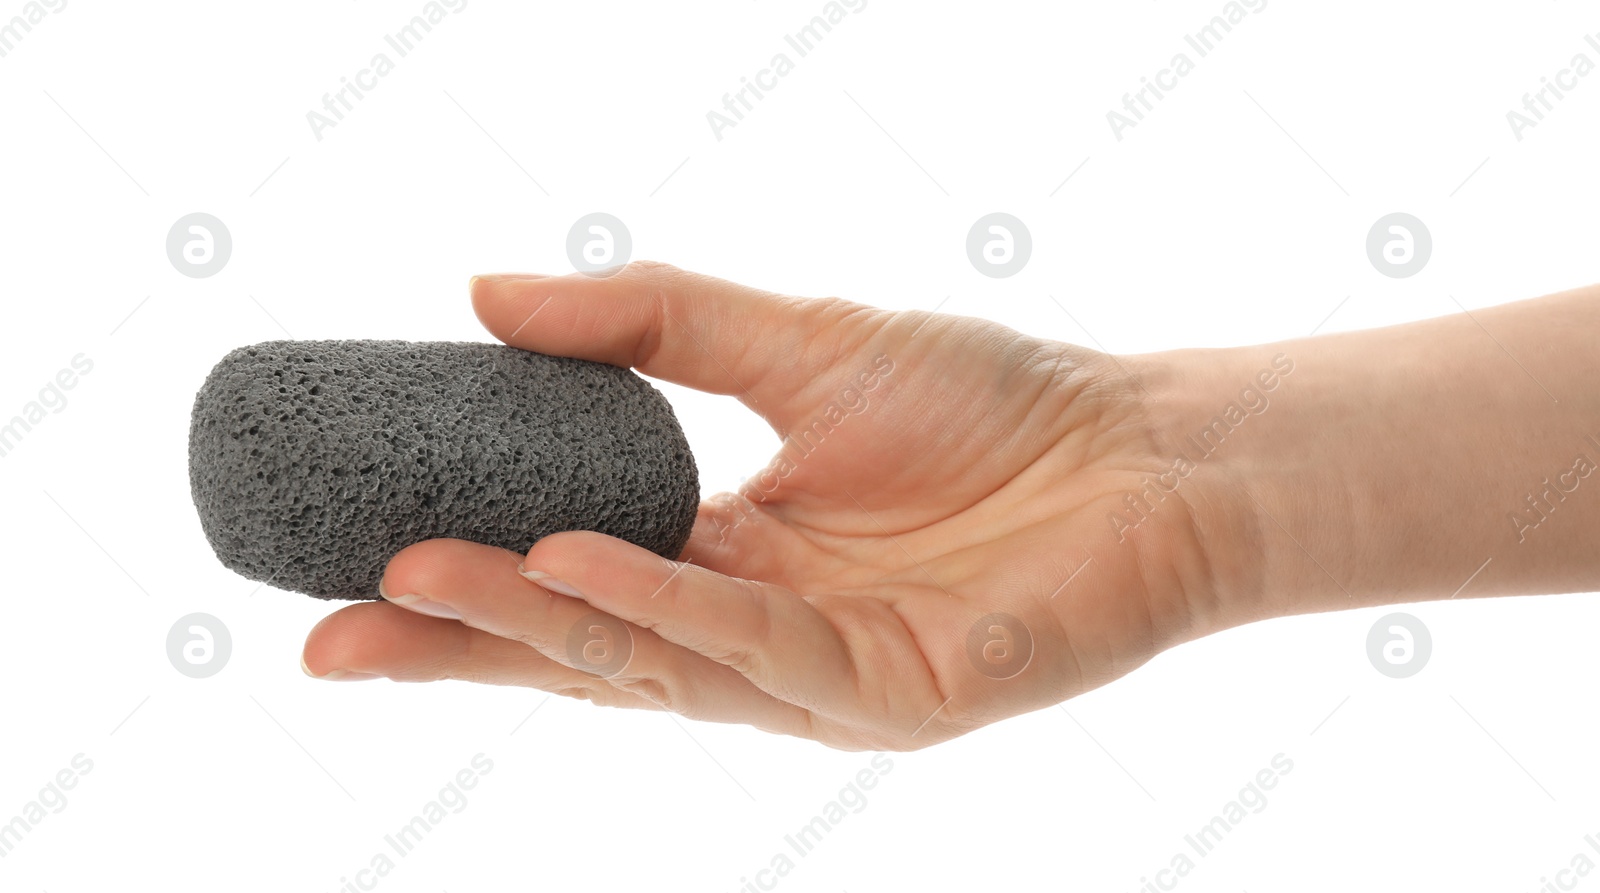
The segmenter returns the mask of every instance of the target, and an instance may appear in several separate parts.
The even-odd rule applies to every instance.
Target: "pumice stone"
[[[390,557],[411,544],[434,538],[457,538],[523,552],[549,533],[586,529],[618,537],[669,558],[678,558],[690,535],[699,502],[698,470],[681,428],[665,396],[629,369],[481,343],[377,341],[273,341],[233,350],[213,369],[196,396],[191,421],[188,460],[192,495],[206,537],[223,565],[252,580],[326,599],[376,599],[379,579]]]

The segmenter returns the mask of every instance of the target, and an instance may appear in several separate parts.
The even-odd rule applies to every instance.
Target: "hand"
[[[471,291],[477,315],[492,333],[516,347],[632,367],[647,375],[737,399],[766,420],[786,445],[738,494],[720,494],[704,503],[680,563],[595,532],[560,533],[540,540],[525,556],[456,539],[421,542],[394,556],[382,583],[387,601],[346,606],[315,627],[304,650],[308,672],[334,678],[449,679],[528,686],[615,706],[667,709],[695,719],[742,723],[847,749],[914,749],[1004,718],[1056,703],[1127,673],[1164,648],[1209,630],[1219,594],[1200,533],[1205,492],[1187,484],[1140,515],[1130,514],[1124,498],[1171,468],[1171,453],[1143,411],[1141,385],[1124,363],[1092,350],[1031,337],[981,319],[880,310],[835,299],[798,300],[655,264],[638,263],[608,277],[478,277]],[[596,611],[618,634],[608,647],[631,649],[620,671],[602,678],[568,642],[575,626],[593,627]],[[1117,511],[1134,525],[1107,523]]]

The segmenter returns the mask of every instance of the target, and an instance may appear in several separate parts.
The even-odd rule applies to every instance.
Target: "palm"
[[[864,349],[833,364],[841,379],[885,356],[894,364],[858,411],[827,424],[828,404],[839,404],[841,387],[822,376],[782,408],[777,430],[786,443],[770,465],[739,492],[709,499],[684,558],[726,574],[778,584],[804,596],[838,628],[864,628],[870,633],[856,660],[874,665],[865,678],[917,690],[918,725],[938,708],[945,734],[1078,693],[1109,678],[1112,667],[1093,664],[1095,655],[1116,654],[1121,672],[1144,660],[1153,637],[1149,600],[1134,548],[1105,549],[1108,511],[1154,466],[1134,420],[1107,414],[1117,387],[1099,354],[1036,340],[980,320],[904,318],[884,328]],[[979,637],[993,649],[973,651],[966,633],[979,619],[995,612],[1014,616],[1021,625]],[[847,741],[859,736],[848,719],[832,730]],[[1012,673],[1019,675],[1005,686],[991,683]]]

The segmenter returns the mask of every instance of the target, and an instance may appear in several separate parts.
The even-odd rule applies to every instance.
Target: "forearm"
[[[1267,616],[1437,598],[1600,590],[1600,454],[1600,286],[1388,328],[1216,351],[1184,351],[1139,358],[1135,368],[1151,394],[1160,436],[1196,456],[1197,513],[1208,537],[1234,543],[1232,565],[1215,568],[1227,625]],[[1293,365],[1268,391],[1256,376],[1279,356],[1278,366]],[[1224,407],[1231,402],[1246,410],[1240,424],[1230,424]],[[1250,387],[1267,402],[1250,413]]]

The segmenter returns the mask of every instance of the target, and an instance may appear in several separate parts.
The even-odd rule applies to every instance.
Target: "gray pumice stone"
[[[207,539],[223,565],[250,579],[325,599],[375,599],[382,571],[393,554],[418,541],[443,537],[464,539],[522,552],[547,534],[588,529],[621,538],[668,558],[678,558],[693,527],[700,494],[696,464],[671,407],[658,391],[629,369],[477,342],[273,341],[233,350],[213,369],[197,394],[190,422],[189,466],[192,495]]]

